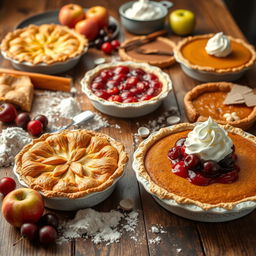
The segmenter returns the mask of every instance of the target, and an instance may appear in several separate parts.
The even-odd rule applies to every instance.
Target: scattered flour
[[[64,227],[62,231],[62,237],[57,241],[60,243],[71,239],[80,238],[90,239],[96,244],[103,243],[110,244],[119,241],[124,231],[130,232],[134,232],[136,228],[138,220],[138,212],[134,211],[129,213],[122,213],[118,211],[114,210],[107,212],[99,212],[89,208],[87,209],[79,210],[76,214],[75,218],[65,223]],[[130,239],[136,239],[133,235]],[[123,221],[125,224],[121,225]]]
[[[0,135],[0,167],[9,166],[13,164],[16,154],[27,144],[31,142],[31,138],[28,133],[23,130],[22,128],[16,127],[9,127],[11,128],[4,129]]]
[[[161,225],[157,225],[156,227],[156,225],[152,225],[150,232],[151,230],[151,232],[156,234],[159,233],[164,234],[162,233],[167,233],[167,232]]]
[[[149,238],[149,243],[152,244],[160,244],[161,242],[161,237],[157,236],[156,238],[150,239]]]
[[[80,113],[81,111],[77,103],[74,98],[70,97],[68,98],[66,98],[61,101],[59,107],[58,105],[59,111],[61,116],[67,118],[67,119],[71,119],[76,115]]]

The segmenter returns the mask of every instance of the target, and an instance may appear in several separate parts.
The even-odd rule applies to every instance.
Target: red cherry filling
[[[198,155],[194,154],[188,154],[185,152],[186,148],[184,144],[186,139],[187,138],[181,138],[175,142],[175,146],[168,151],[168,158],[170,159],[172,166],[172,172],[177,175],[187,179],[193,184],[203,186],[208,185],[214,183],[232,183],[238,179],[238,173],[241,169],[234,163],[237,159],[237,155],[234,153],[235,147],[232,147],[233,152],[225,157],[225,158],[218,162],[210,160],[206,161],[202,160]]]
[[[116,101],[120,102],[129,103],[149,100],[161,93],[162,88],[162,84],[156,75],[152,73],[147,73],[143,70],[139,68],[132,69],[126,66],[116,66],[118,67],[103,70],[92,80],[91,88],[94,94],[99,97],[106,100],[111,101]]]

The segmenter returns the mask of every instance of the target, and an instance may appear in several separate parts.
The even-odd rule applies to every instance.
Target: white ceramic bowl
[[[58,62],[51,64],[43,64],[45,63],[39,64],[34,64],[27,62],[20,62],[11,58],[7,56],[7,55],[3,50],[1,53],[4,58],[12,62],[13,67],[19,70],[30,72],[40,73],[47,74],[53,74],[62,73],[71,69],[78,63],[83,54],[87,52],[88,48],[86,46],[82,53],[78,55],[63,62]]]
[[[140,175],[139,170],[140,165],[137,159],[137,155],[141,153],[139,147],[134,154],[132,167],[136,174],[137,180],[142,184],[144,188],[156,201],[159,204],[167,210],[179,216],[192,220],[206,222],[221,222],[234,220],[244,216],[256,209],[256,201],[247,201],[239,203],[231,210],[226,209],[221,207],[212,208],[207,211],[198,206],[194,204],[182,204],[178,203],[174,200],[170,199],[163,199],[159,197],[154,193],[150,190],[150,186],[149,181]],[[152,133],[150,137],[143,141],[143,143],[147,143],[152,137],[156,133]]]
[[[65,198],[61,197],[52,197],[54,198],[45,197],[43,193],[40,192],[44,199],[45,205],[47,207],[51,209],[65,211],[69,211],[78,210],[80,209],[92,207],[100,203],[109,197],[113,191],[116,186],[117,183],[123,175],[119,177],[112,183],[113,184],[104,190],[99,192],[95,192],[86,196],[80,198],[74,199]],[[27,187],[29,186],[24,182],[16,171],[16,166],[14,166],[13,171],[19,182],[22,186]]]
[[[142,116],[152,112],[158,108],[162,102],[168,95],[172,88],[172,82],[168,74],[164,73],[160,68],[143,63],[127,62],[115,62],[111,63],[103,64],[98,66],[94,69],[87,72],[84,77],[81,81],[82,86],[82,90],[87,96],[91,101],[94,107],[103,113],[106,114],[117,117],[130,118]],[[165,81],[166,87],[167,88],[163,88],[161,93],[157,96],[151,100],[133,103],[127,103],[111,102],[98,97],[91,91],[90,87],[91,77],[98,74],[101,70],[108,68],[115,67],[120,65],[124,66],[128,66],[134,68],[141,68],[147,72],[148,71],[157,75],[160,81]]]

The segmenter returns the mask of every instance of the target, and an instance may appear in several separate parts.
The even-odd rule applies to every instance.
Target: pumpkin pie
[[[249,134],[240,129],[227,125],[220,127],[224,128],[233,145],[229,150],[234,151],[237,156],[236,163],[236,173],[239,176],[233,176],[233,180],[230,182],[231,175],[223,174],[224,180],[217,182],[210,183],[206,185],[196,185],[187,178],[181,177],[182,175],[177,175],[173,166],[169,158],[170,149],[174,147],[188,136],[191,131],[195,129],[196,124],[183,123],[170,127],[164,128],[152,135],[145,141],[140,144],[134,156],[136,164],[132,164],[139,180],[143,179],[150,193],[162,200],[173,200],[181,206],[189,204],[201,207],[203,210],[207,210],[218,207],[231,210],[239,203],[251,201],[256,201],[256,189],[255,184],[251,181],[256,179],[256,169],[254,161],[256,157],[256,140],[255,136]],[[190,179],[194,178],[191,171],[189,170]],[[208,148],[214,145],[208,144]],[[214,151],[210,153],[215,156]],[[208,134],[206,137],[213,136]],[[220,138],[216,136],[217,140]]]
[[[208,40],[214,36],[214,34],[204,34],[206,35],[191,36],[184,39],[180,41],[177,45],[174,50],[176,59],[183,64],[188,67],[194,70],[204,71],[209,72],[213,72],[219,74],[227,73],[238,72],[242,71],[250,67],[255,63],[256,57],[254,48],[243,40],[235,38],[228,36],[230,40],[231,48],[232,50],[230,54],[225,57],[217,57],[213,55],[208,54],[205,48],[207,44]]]
[[[22,180],[30,187],[41,192],[47,197],[63,197],[73,199],[85,196],[95,192],[99,192],[104,190],[111,186],[123,173],[128,158],[123,145],[108,136],[103,134],[85,130],[76,130],[70,131],[66,130],[61,132],[53,134],[43,134],[40,138],[33,140],[31,144],[26,145],[16,157],[15,161],[16,165],[16,172]]]
[[[127,40],[123,43],[119,49],[119,54],[122,60],[127,61],[142,62],[146,63],[163,68],[167,67],[171,65],[176,62],[176,61],[173,55],[173,50],[175,46],[175,43],[169,39],[162,37],[158,37],[155,39],[141,45],[136,46],[137,41],[143,41],[147,36],[141,36],[139,37],[134,37],[131,39]],[[135,44],[134,46],[131,45]]]
[[[7,34],[2,41],[1,46],[1,50],[4,55],[5,56],[21,63],[26,62],[33,64],[51,64],[59,62],[63,62],[69,59],[77,56],[83,53],[88,45],[88,41],[84,36],[65,26],[53,24],[44,24],[39,26],[34,25],[30,25],[27,27],[16,30]]]
[[[29,112],[31,111],[33,96],[34,87],[29,77],[27,76],[18,76],[7,74],[0,74],[0,101],[11,103],[15,105],[20,107],[23,111],[27,111]]]
[[[244,129],[248,129],[253,125],[256,120],[256,106],[252,107],[248,107],[245,103],[239,104],[232,104],[228,105],[224,103],[227,95],[235,84],[226,82],[214,82],[212,83],[207,83],[199,85],[195,87],[185,95],[184,100],[184,104],[187,117],[190,122],[205,121],[210,116],[216,121],[221,124],[227,124]],[[229,116],[233,117],[235,118],[229,118]]]

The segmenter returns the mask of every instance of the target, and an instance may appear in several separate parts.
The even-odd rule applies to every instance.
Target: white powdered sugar
[[[23,130],[22,128],[16,127],[9,127],[11,128],[4,129],[0,135],[0,167],[8,166],[12,165],[15,157],[22,148],[27,144],[31,142],[31,138],[28,133]]]
[[[78,238],[82,238],[86,239],[90,238],[95,244],[103,243],[110,244],[119,241],[124,231],[129,232],[134,232],[137,225],[138,219],[138,212],[134,211],[128,213],[124,213],[114,210],[107,212],[99,212],[89,208],[87,209],[79,210],[76,215],[74,219],[66,222],[62,231],[62,236],[58,242],[60,243],[67,240]],[[134,240],[134,236],[130,236],[133,237]]]
[[[152,244],[160,244],[162,239],[160,238],[162,237],[157,236],[156,238],[150,239],[149,238],[149,243]]]
[[[70,97],[68,98],[66,98],[61,101],[59,107],[58,105],[59,111],[61,116],[68,119],[72,119],[75,115],[79,114],[81,111],[77,103],[74,98]]]

